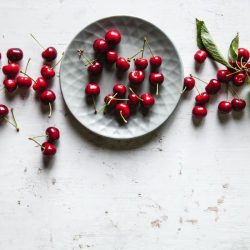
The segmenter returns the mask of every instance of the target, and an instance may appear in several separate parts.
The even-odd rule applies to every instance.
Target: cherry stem
[[[182,95],[186,90],[187,88],[186,85],[180,93]]]
[[[121,117],[125,124],[126,122],[127,124],[127,121],[124,117],[122,113],[122,109],[120,112],[120,115]]]
[[[116,93],[111,97],[108,98],[110,99],[107,104],[108,105],[110,105],[111,101],[116,97],[118,93]]]
[[[137,53],[132,56],[128,58],[127,57],[127,61],[129,61],[135,57],[143,51],[143,49],[140,49]]]
[[[86,66],[92,64],[92,66],[94,61],[91,61],[85,54],[84,50],[80,49],[78,49],[77,52],[79,56],[79,60],[80,58],[84,63],[85,65],[85,60],[84,62],[83,57],[87,62],[88,64],[84,66]]]
[[[94,110],[95,111],[94,114],[97,114],[96,105],[95,100],[93,95],[92,94],[92,99]]]
[[[48,103],[49,107],[49,113],[48,118],[51,118],[52,114],[52,107],[51,102]]]
[[[153,52],[152,51],[151,46],[150,46],[146,37],[144,37],[144,40],[147,46],[150,51],[151,55],[154,56]]]
[[[102,111],[105,112],[105,110],[108,104],[103,105],[97,112],[98,112],[98,113]]]
[[[14,121],[17,132],[19,132],[20,129],[19,129],[16,119],[15,120],[14,110],[15,109],[11,108],[11,112],[13,120]]]
[[[33,141],[42,148],[42,145],[37,141],[33,138],[29,137],[31,138],[28,138],[28,139]]]
[[[240,99],[239,95],[237,93],[234,88],[230,86],[230,90],[232,94],[234,95],[239,99]],[[233,93],[234,93],[235,94],[233,94]]]
[[[45,50],[44,46],[37,40],[33,34],[30,34],[30,35],[37,43],[41,48]]]
[[[141,55],[142,59],[144,55],[145,44],[146,42],[144,37],[143,46],[142,50],[143,48]]]
[[[24,73],[26,73],[30,62],[31,58],[29,58],[26,65]]]
[[[199,78],[194,76],[191,74],[190,73],[190,77],[194,78],[206,84],[208,83],[203,80]]]
[[[196,85],[194,85],[194,86],[197,91],[199,95],[200,93],[200,92]]]
[[[19,72],[21,73],[28,77],[35,83],[37,82],[31,77],[29,75],[22,71]]]
[[[63,51],[62,56],[58,62],[53,66],[52,67],[53,70],[62,60],[64,56],[64,52]]]
[[[17,132],[19,132],[19,130],[14,123],[11,122],[8,118],[4,117],[4,121],[5,120],[14,127],[15,127]]]
[[[134,92],[132,88],[129,88],[130,91],[135,95],[136,95],[139,100],[143,101],[143,99],[142,99]]]
[[[226,76],[230,76],[238,73],[242,71],[242,69],[238,69],[240,70],[236,70],[236,71],[226,75]]]
[[[157,82],[156,89],[156,94],[158,97],[159,91],[159,84]]]
[[[32,137],[34,140],[36,138],[47,137],[47,135],[41,135]]]

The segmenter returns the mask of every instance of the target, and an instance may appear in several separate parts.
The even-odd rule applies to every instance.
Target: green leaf
[[[202,42],[206,50],[209,54],[211,58],[212,58],[216,61],[222,64],[228,68],[233,69],[232,67],[226,60],[223,56],[218,49],[211,36],[207,28],[206,27],[204,23],[201,28],[201,36]]]
[[[235,62],[237,60],[238,54],[239,39],[239,35],[237,32],[237,34],[233,40],[232,41],[229,48],[228,55],[228,60],[232,60],[230,61]]]
[[[198,48],[202,50],[203,48],[204,50],[204,46],[201,38],[201,28],[204,24],[204,21],[202,21],[196,18],[196,30],[197,34],[196,39]]]

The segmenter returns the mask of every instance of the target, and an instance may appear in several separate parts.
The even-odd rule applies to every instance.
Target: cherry
[[[244,73],[237,73],[233,78],[233,84],[236,86],[242,86],[244,83],[246,79],[246,74]]]
[[[233,76],[231,72],[230,71],[225,69],[226,70],[218,70],[217,75],[217,79],[222,82],[230,82],[228,81],[232,80]]]
[[[139,70],[143,70],[147,68],[148,64],[148,60],[145,58],[136,58],[134,63],[135,63],[136,68]]]
[[[129,106],[129,107],[134,108],[138,106],[140,102],[140,97],[134,93],[130,93],[128,96],[128,100],[127,102]]]
[[[216,79],[211,79],[205,88],[205,89],[207,93],[212,95],[217,93],[220,90],[221,86],[220,82]]]
[[[54,127],[48,127],[45,132],[47,136],[48,142],[52,142],[57,141],[60,137],[60,132],[58,128]]]
[[[88,66],[88,72],[93,75],[97,75],[102,72],[103,66],[101,62],[95,61],[92,63],[90,63],[92,64]]]
[[[120,83],[118,83],[114,85],[113,90],[114,93],[117,94],[118,97],[124,97],[124,94],[125,96],[127,90],[126,86]]]
[[[8,107],[3,104],[0,104],[0,119],[8,115],[9,111]]]
[[[152,95],[148,93],[143,93],[145,94],[142,94],[140,98],[141,98],[143,107],[148,108],[149,108],[154,105],[155,101],[153,95]]]
[[[95,112],[93,113],[97,114],[96,106],[94,97],[98,96],[100,93],[100,88],[98,84],[94,83],[90,83],[86,85],[85,90],[85,95],[86,93],[87,97],[91,97],[92,99],[93,104],[94,108],[94,110]]]
[[[41,152],[42,150],[43,155],[47,156],[51,156],[55,155],[57,150],[56,151],[56,146],[50,143],[46,142],[44,142],[41,147]]]
[[[248,50],[244,48],[238,48],[238,59],[239,61],[243,60],[241,61],[246,62],[250,59],[249,58],[250,55]]]
[[[18,75],[20,68],[18,64],[14,63],[10,63],[10,64],[3,66],[2,69],[3,73],[9,78],[14,78]]]
[[[232,108],[232,106],[231,102],[227,101],[221,101],[218,105],[218,111],[221,113],[227,114],[227,113],[231,112]]]
[[[144,37],[144,41],[150,51],[151,56],[149,61],[151,66],[151,67],[155,68],[159,67],[162,63],[162,58],[160,56],[156,55],[154,55],[150,46],[146,37]]]
[[[106,61],[111,64],[115,63],[118,57],[118,56],[117,52],[113,51],[108,51],[106,54]]]
[[[116,61],[116,65],[117,69],[123,71],[127,71],[130,67],[130,65],[127,60],[123,57],[118,57]]]
[[[195,106],[192,111],[192,113],[195,117],[200,118],[202,118],[206,116],[207,114],[207,109],[203,106]]]
[[[109,45],[113,46],[119,44],[121,40],[121,35],[119,31],[115,29],[110,29],[112,30],[108,30],[105,35],[105,40]]]
[[[47,90],[43,91],[40,95],[40,101],[45,104],[48,105],[49,105],[49,113],[48,117],[50,118],[52,114],[52,108],[51,104],[55,101],[56,97],[55,93],[51,90]]]
[[[36,81],[34,81],[34,83],[32,87],[33,87],[34,91],[38,92],[42,92],[43,91],[47,88],[47,84],[45,79],[42,77],[38,77]]]
[[[93,44],[93,49],[94,47],[95,52],[99,53],[103,53],[107,51],[108,47],[108,45],[106,41],[103,39],[99,38],[95,40]]]
[[[195,53],[194,57],[195,61],[199,63],[202,63],[206,60],[207,56],[207,52],[203,50],[199,50]]]
[[[158,73],[151,73],[149,77],[149,79],[151,86],[158,88],[156,90],[156,95],[158,95],[158,92],[159,84],[162,84],[164,80],[164,77],[162,73],[156,72]]]
[[[243,99],[235,98],[231,101],[232,107],[232,109],[235,111],[242,111],[246,106],[246,101]]]
[[[15,91],[17,87],[17,83],[16,80],[12,79],[5,79],[3,82],[5,88],[9,93],[10,91],[10,93]]]
[[[250,69],[250,62],[247,62],[245,65],[246,68],[249,69]]]
[[[19,132],[19,128],[16,121],[14,114],[14,112],[13,108],[11,108],[11,112],[13,120],[13,122],[12,122],[8,119],[5,117],[9,114],[9,110],[8,107],[3,104],[0,104],[0,119],[4,119],[13,126],[15,127],[17,132]]]
[[[30,88],[30,87],[32,84],[32,79],[28,76],[26,74],[29,63],[31,59],[29,58],[28,62],[27,62],[24,74],[19,76],[16,78],[16,82],[18,86],[18,87],[23,88]]]
[[[185,77],[184,80],[184,84],[183,93],[185,90],[189,91],[193,89],[195,85],[195,79],[191,76],[187,76],[189,77]]]
[[[127,119],[129,118],[130,114],[130,109],[128,105],[129,104],[123,103],[118,103],[115,107],[117,113],[122,120],[126,123],[127,123]]]
[[[199,93],[195,98],[196,104],[199,105],[203,105],[209,102],[209,94],[206,92],[201,92],[203,93]]]
[[[135,71],[131,71],[129,74],[129,79],[130,83],[137,85],[139,85],[143,82],[145,77],[145,73],[143,71],[139,70],[133,70]]]
[[[53,67],[50,66],[45,64],[46,65],[43,65],[41,69],[41,73],[42,77],[46,80],[50,80],[51,79],[55,76],[55,72],[53,68]]]
[[[10,48],[9,50],[8,48],[7,54],[7,58],[12,62],[16,62],[20,61],[23,57],[23,51],[21,49],[17,48]]]
[[[109,93],[106,97],[105,95],[104,101],[106,105],[105,106],[107,105],[111,107],[114,107],[117,103],[117,101],[115,97],[117,94],[110,93],[110,95]]]

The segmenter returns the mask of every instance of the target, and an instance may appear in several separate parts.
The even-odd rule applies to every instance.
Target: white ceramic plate
[[[174,110],[180,98],[180,92],[183,86],[183,69],[179,54],[171,41],[162,31],[152,24],[144,20],[135,17],[125,16],[114,16],[99,20],[91,24],[78,33],[66,50],[65,55],[60,68],[60,81],[62,93],[67,106],[77,120],[88,129],[95,133],[106,137],[118,139],[129,139],[142,136],[153,131],[163,124]],[[144,115],[138,111],[130,117],[127,124],[122,124],[118,122],[114,115],[105,115],[101,112],[95,115],[93,111],[93,107],[87,104],[84,91],[86,85],[90,80],[87,70],[79,59],[76,53],[77,49],[84,49],[90,57],[94,58],[94,54],[92,46],[94,40],[101,37],[104,38],[106,31],[111,28],[117,29],[121,32],[122,38],[121,42],[116,49],[120,55],[126,58],[132,55],[142,47],[143,43],[143,37],[147,37],[153,50],[154,54],[159,55],[164,59],[160,71],[165,75],[165,81],[161,87],[159,96],[155,96],[156,102],[148,114]],[[115,65],[110,68],[105,67],[101,75],[97,80],[101,88],[101,94],[96,100],[97,107],[100,108],[104,103],[103,99],[107,94],[112,92],[113,86],[117,81],[128,85],[128,72],[134,69],[133,60],[129,71],[122,75],[117,75]],[[148,79],[150,71],[150,66],[146,70],[146,76],[139,93],[150,92],[150,85]],[[146,58],[150,58],[150,52],[146,49],[144,54]]]

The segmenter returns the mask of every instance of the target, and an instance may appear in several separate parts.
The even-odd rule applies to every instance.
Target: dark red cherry
[[[40,99],[42,103],[46,104],[53,103],[55,101],[56,97],[55,93],[51,90],[47,90],[43,91],[40,95]]]
[[[241,61],[246,62],[250,59],[249,58],[250,55],[248,50],[244,48],[238,48],[238,59],[239,61],[243,60]]]
[[[135,62],[135,67],[139,70],[143,70],[147,68],[148,64],[148,60],[145,58],[136,58],[134,64]]]
[[[94,61],[93,63],[88,66],[88,72],[93,75],[97,75],[102,72],[103,67],[102,63],[98,61]]]
[[[47,65],[43,65],[41,69],[41,73],[42,77],[46,80],[50,80],[51,79],[55,76],[55,72],[53,68],[51,66]]]
[[[95,40],[93,44],[93,49],[94,47],[95,52],[99,53],[103,53],[107,51],[108,47],[108,45],[106,41],[103,39],[99,38]]]
[[[134,93],[130,93],[128,96],[128,100],[127,102],[129,106],[129,107],[134,108],[138,106],[140,102],[140,100],[138,96]]]
[[[232,106],[231,102],[227,101],[221,101],[218,105],[218,110],[221,114],[222,113],[226,114],[232,111]]]
[[[57,50],[53,47],[48,47],[47,49],[42,52],[42,56],[44,60],[50,62],[54,60],[55,58],[56,60],[57,54]]]
[[[15,91],[17,87],[17,83],[16,80],[12,79],[5,79],[3,82],[5,89],[9,92],[13,92]]]
[[[3,73],[9,78],[14,78],[18,75],[20,68],[18,64],[14,63],[10,63],[10,64],[3,66],[2,69]]]
[[[230,82],[228,81],[232,80],[233,76],[231,72],[228,70],[218,70],[217,75],[217,79],[222,82]]]
[[[162,84],[163,80],[164,82],[164,77],[162,73],[156,72],[158,73],[151,73],[149,77],[150,84],[155,87],[156,86],[160,84]]]
[[[20,88],[30,88],[32,84],[32,79],[30,77],[26,76],[18,76],[16,79],[17,86]]]
[[[206,116],[207,114],[207,109],[203,106],[195,106],[192,111],[193,116],[194,116],[198,118],[202,118]]]
[[[116,66],[118,70],[125,71],[129,69],[130,67],[130,65],[128,61],[123,57],[118,57],[116,61]]]
[[[116,100],[114,95],[116,94],[113,93],[108,94],[106,97],[105,95],[104,101],[108,106],[113,107],[116,105],[118,101]]]
[[[195,98],[196,104],[199,105],[203,105],[209,102],[209,94],[206,92],[201,92],[203,93],[199,93]]]
[[[145,73],[143,71],[139,70],[133,70],[135,71],[131,71],[129,74],[129,79],[130,83],[134,84],[135,85],[139,85],[143,82],[145,77]]]
[[[48,142],[44,142],[41,147],[41,152],[42,150],[43,155],[47,156],[51,156],[55,155],[57,150],[56,151],[56,146]]]
[[[242,111],[246,106],[246,101],[243,99],[234,98],[231,102],[232,106],[232,109],[235,111]]]
[[[3,104],[0,104],[0,118],[2,118],[8,115],[9,111],[8,107]]]
[[[114,94],[117,94],[117,97],[124,97],[124,94],[125,96],[127,90],[126,86],[120,83],[118,83],[114,85],[113,90]]]
[[[118,56],[117,52],[113,51],[108,51],[106,54],[106,61],[111,64],[115,63],[118,57]]]
[[[195,61],[199,63],[202,63],[206,60],[207,56],[207,52],[203,50],[199,50],[195,53],[194,57]]]
[[[33,87],[34,91],[38,92],[42,92],[43,91],[47,88],[47,84],[45,79],[42,77],[38,77],[36,81],[34,83],[32,87]]]
[[[193,89],[195,85],[195,79],[192,77],[189,76],[184,78],[184,84],[183,82],[184,86],[184,89],[189,91]]]
[[[119,31],[115,29],[110,29],[112,30],[108,30],[105,35],[105,40],[108,44],[113,46],[119,44],[121,40],[121,35]]]
[[[86,85],[85,90],[85,94],[88,96],[96,96],[100,94],[100,88],[98,84],[94,83],[90,83]]]
[[[207,85],[206,85],[205,89],[207,93],[212,95],[217,93],[221,88],[221,86],[220,82],[216,79],[211,79]]]
[[[58,128],[54,127],[48,127],[45,132],[47,136],[48,142],[52,142],[57,141],[60,137],[60,132]]]
[[[153,95],[148,93],[143,93],[145,94],[142,94],[140,98],[141,98],[143,107],[148,108],[152,107],[154,105],[155,101]]]
[[[152,56],[150,59],[150,65],[154,68],[160,67],[162,63],[162,58],[159,56]]]
[[[240,86],[244,85],[246,78],[246,74],[241,72],[242,73],[237,73],[233,78],[233,84],[236,86]]]
[[[129,118],[130,114],[130,109],[128,105],[129,104],[123,103],[118,103],[115,107],[117,115],[126,123],[127,123],[127,119]]]
[[[23,51],[19,48],[12,48],[8,49],[7,53],[7,57],[9,60],[9,61],[13,62],[17,62],[21,60],[23,57]]]

